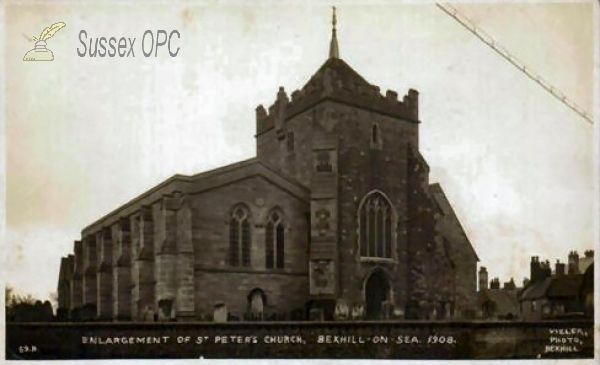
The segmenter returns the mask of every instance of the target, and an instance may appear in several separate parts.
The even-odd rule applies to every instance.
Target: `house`
[[[538,320],[569,317],[582,317],[586,314],[593,313],[593,264],[587,265],[585,273],[579,273],[579,259],[576,252],[570,252],[569,257],[569,271],[565,273],[565,264],[557,262],[552,276],[549,262],[540,262],[538,257],[532,257],[531,264],[531,280],[521,293],[519,299],[522,320]]]

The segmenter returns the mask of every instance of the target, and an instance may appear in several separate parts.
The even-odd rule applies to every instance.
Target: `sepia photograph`
[[[5,288],[3,343],[5,360],[229,359],[412,360],[481,360],[570,359],[586,365],[598,360],[594,261],[599,244],[598,101],[599,6],[597,1],[492,1],[464,2],[339,0],[335,1],[58,1],[5,1],[0,9],[1,93],[4,196],[2,281]]]

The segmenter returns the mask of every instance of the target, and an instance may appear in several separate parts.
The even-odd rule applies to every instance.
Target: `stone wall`
[[[190,205],[192,212],[192,227],[195,262],[196,313],[212,313],[213,304],[218,301],[223,301],[231,311],[240,314],[245,311],[247,304],[247,296],[252,289],[261,288],[270,300],[273,310],[290,311],[306,304],[308,285],[306,280],[308,243],[306,213],[308,209],[308,203],[284,191],[262,177],[256,176],[203,193],[190,196]],[[229,261],[229,222],[233,207],[241,203],[249,210],[251,229],[251,258],[249,266],[230,266]],[[265,226],[268,215],[274,208],[278,208],[283,214],[285,245],[284,269],[266,269]]]
[[[364,299],[363,289],[365,280],[374,268],[379,267],[391,278],[392,292],[396,306],[403,307],[408,294],[407,279],[407,197],[407,165],[406,146],[410,143],[416,144],[417,134],[417,124],[399,120],[368,111],[333,103],[329,106],[331,115],[336,121],[336,133],[339,137],[339,155],[338,159],[340,206],[340,226],[339,247],[341,295],[349,299],[358,298]],[[397,247],[393,251],[393,260],[376,262],[361,262],[360,257],[358,237],[358,208],[363,197],[375,189],[379,190],[389,198],[396,214],[397,221],[395,243]],[[378,143],[372,144],[372,130],[375,125],[379,132]]]
[[[264,270],[260,272],[252,272],[220,271],[216,272],[206,270],[196,272],[196,312],[198,316],[212,316],[215,302],[221,302],[226,305],[229,314],[242,320],[249,307],[249,295],[252,290],[259,289],[263,291],[266,297],[264,312],[265,316],[286,314],[290,319],[290,313],[295,310],[304,311],[308,296],[308,280],[306,272],[293,274],[285,273],[274,273]]]
[[[285,173],[296,178],[298,182],[305,186],[310,186],[310,179],[312,174],[313,160],[313,131],[317,117],[316,109],[310,109],[285,122],[282,131],[278,134],[275,128],[270,129],[262,134],[256,136],[257,156],[260,160],[265,162],[279,169]],[[293,138],[293,150],[290,150],[290,138]],[[289,134],[293,132],[293,137]]]

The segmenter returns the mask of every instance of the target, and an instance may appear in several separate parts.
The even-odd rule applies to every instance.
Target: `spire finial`
[[[332,19],[332,38],[330,43],[330,47],[329,58],[339,58],[339,49],[337,40],[336,27],[337,23],[336,12],[336,8],[334,5],[332,8],[333,12]]]

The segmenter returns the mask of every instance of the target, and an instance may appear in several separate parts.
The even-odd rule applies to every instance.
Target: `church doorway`
[[[389,283],[384,273],[379,268],[371,274],[367,280],[365,287],[366,313],[366,319],[380,319],[382,314],[382,304],[389,299],[389,290],[390,288]]]
[[[259,321],[264,319],[264,308],[266,305],[266,295],[261,289],[257,288],[251,291],[248,295],[247,300],[248,298],[248,307],[247,320]]]

